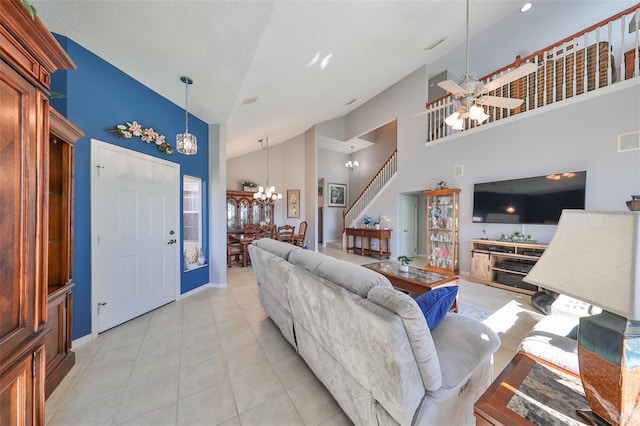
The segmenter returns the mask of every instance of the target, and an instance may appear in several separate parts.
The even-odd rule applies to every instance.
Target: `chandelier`
[[[258,186],[258,192],[255,192],[253,196],[258,202],[265,204],[275,203],[278,200],[282,200],[282,194],[277,192],[276,191],[274,186],[270,185],[269,176],[269,161],[268,140],[268,136],[264,145],[263,142],[263,138],[258,141],[260,143],[262,150],[266,149],[267,155],[267,169],[266,186]]]
[[[192,78],[185,76],[181,76],[180,79],[185,85],[185,133],[178,133],[176,137],[176,147],[177,151],[183,154],[188,155],[195,155],[197,152],[197,139],[195,135],[189,133],[188,128],[188,86],[193,83]]]
[[[346,163],[345,161],[345,166],[351,170],[352,171],[359,166],[359,161],[352,159],[353,151],[354,146],[351,146],[351,154],[348,161]]]

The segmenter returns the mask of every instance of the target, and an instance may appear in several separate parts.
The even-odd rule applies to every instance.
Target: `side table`
[[[585,425],[584,421],[576,413],[576,409],[587,409],[589,405],[585,398],[580,378],[575,374],[520,351],[476,403],[474,409],[477,425]]]

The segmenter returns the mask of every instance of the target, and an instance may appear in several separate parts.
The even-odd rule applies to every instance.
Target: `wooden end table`
[[[474,411],[477,425],[578,425],[586,424],[576,413],[576,409],[585,409],[589,407],[585,398],[580,378],[575,374],[523,352],[519,352],[474,405]]]

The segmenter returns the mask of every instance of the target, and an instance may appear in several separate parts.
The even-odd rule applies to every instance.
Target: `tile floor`
[[[349,425],[349,421],[334,400],[268,318],[259,303],[252,269],[233,266],[228,272],[228,287],[223,289],[207,289],[180,301],[174,302],[101,334],[97,339],[76,348],[76,365],[46,402],[46,425],[258,425]],[[494,312],[485,322],[498,332],[503,342],[495,357],[497,374],[509,362],[523,336],[540,317],[530,305],[529,297],[460,280],[460,300]],[[325,247],[327,254],[360,264],[372,262],[372,258],[353,255]]]

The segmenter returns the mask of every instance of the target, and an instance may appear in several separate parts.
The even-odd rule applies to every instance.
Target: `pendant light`
[[[273,204],[278,200],[282,200],[282,194],[277,192],[274,186],[270,184],[269,175],[269,159],[268,140],[268,136],[266,139],[266,146],[263,142],[263,138],[258,141],[260,143],[262,150],[266,149],[267,153],[267,167],[266,186],[259,186],[258,191],[254,193],[253,197],[259,202],[265,204]]]
[[[352,171],[359,166],[359,162],[358,161],[353,159],[353,150],[354,146],[352,144],[351,149],[351,156],[350,154],[349,159],[344,165]]]
[[[180,79],[185,85],[185,133],[178,133],[176,137],[176,147],[177,151],[183,154],[188,155],[195,155],[197,152],[197,139],[195,135],[189,133],[188,128],[188,86],[194,82],[190,77],[186,76],[181,76]]]

